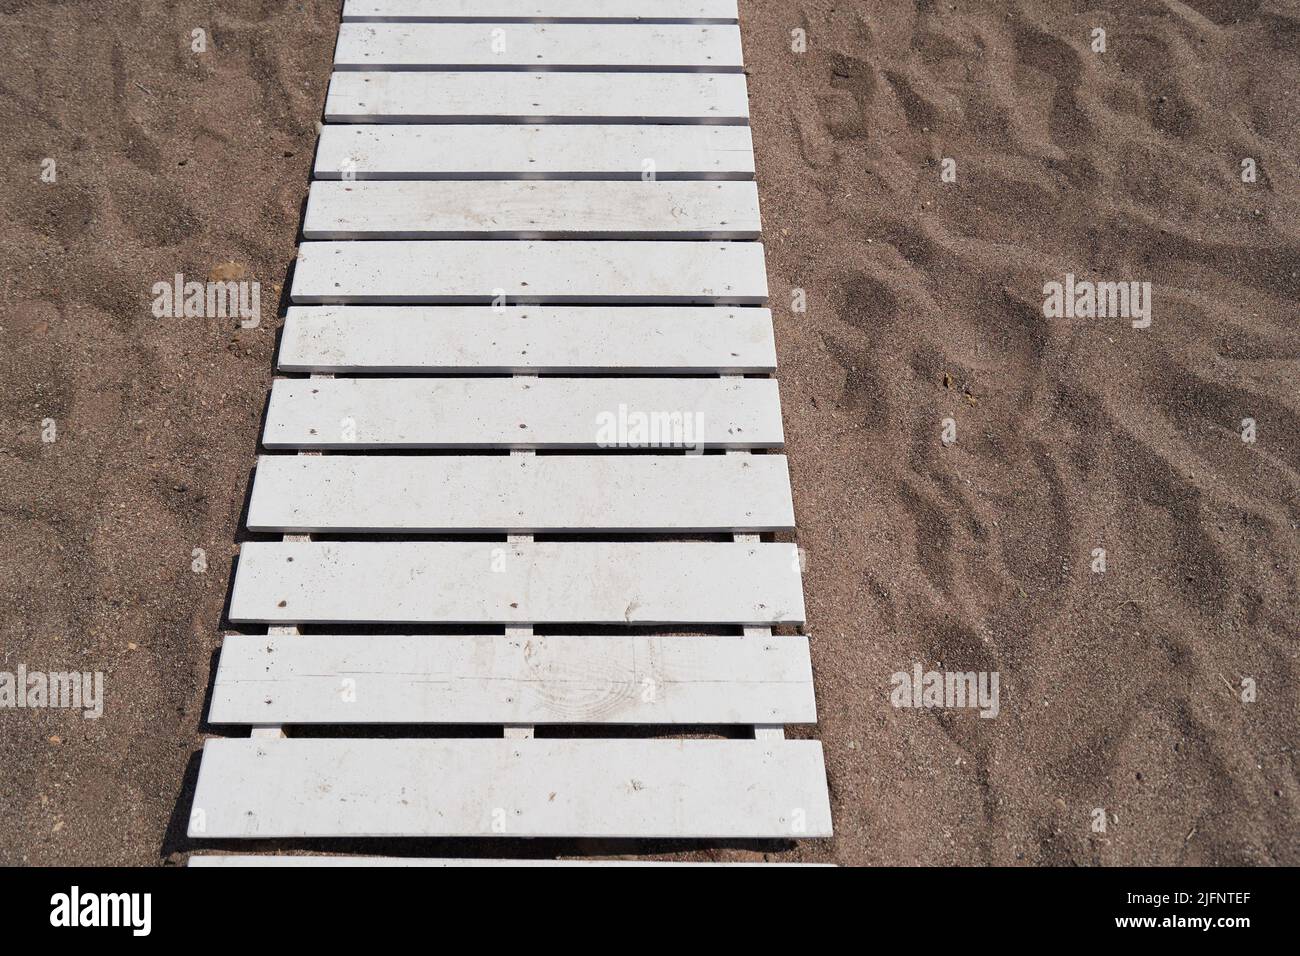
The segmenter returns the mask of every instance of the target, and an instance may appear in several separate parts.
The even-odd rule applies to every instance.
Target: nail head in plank
[[[292,302],[299,304],[398,303],[486,304],[504,296],[507,304],[574,303],[764,305],[767,289],[763,250],[759,243],[652,241],[460,241],[376,240],[365,242],[331,241],[301,243],[292,285]]]
[[[300,542],[246,542],[241,546],[229,616],[234,623],[419,623],[720,625],[798,624],[804,621],[803,597],[795,547],[785,543],[739,544],[728,542],[543,542],[513,545],[500,542],[393,541]]]
[[[517,725],[588,724],[759,724],[816,723],[809,645],[804,637],[616,636],[313,635],[307,639],[228,634],[223,642],[208,720],[214,724],[494,724]]]
[[[211,839],[260,838],[424,836],[667,838],[801,838],[830,836],[831,821],[821,745],[818,741],[673,740],[327,739],[274,740],[212,739],[206,741],[193,804],[205,825],[189,835]]]
[[[340,26],[334,61],[336,71],[421,70],[445,71],[504,70],[570,70],[624,72],[685,71],[689,72],[736,73],[744,68],[738,25],[659,24],[431,23],[372,23],[344,22]]]
[[[760,233],[757,187],[753,182],[689,182],[627,181],[597,182],[480,180],[468,181],[316,181],[311,186],[302,228],[306,240],[361,239],[643,239],[647,238],[739,240],[756,239]]]
[[[685,448],[692,452],[718,447],[779,448],[784,442],[776,379],[660,378],[554,378],[524,379],[477,377],[473,378],[376,378],[321,380],[279,379],[274,382],[262,439],[266,449],[324,448],[349,450],[412,448]]]
[[[721,455],[565,455],[517,457],[505,456],[395,456],[335,455],[319,457],[264,455],[259,459],[248,511],[247,528],[256,533],[303,531],[314,533],[478,533],[526,535],[542,532],[620,533],[706,533],[748,528],[764,531],[791,530],[794,522],[787,463],[782,455],[753,455],[741,460]]]
[[[483,21],[693,23],[736,23],[738,16],[736,0],[346,0],[342,16],[343,22],[375,22],[398,21],[423,22],[474,22]]]
[[[284,372],[491,373],[575,373],[613,371],[628,374],[731,371],[759,373],[776,369],[776,355],[770,310],[763,308],[677,307],[487,306],[298,306],[287,309],[277,366]]]
[[[618,123],[622,124],[675,123],[746,125],[749,116],[745,77],[738,74],[531,73],[507,72],[335,72],[331,78],[325,108],[325,121],[335,123]]]
[[[584,180],[639,180],[649,174],[661,181],[700,179],[721,180],[753,180],[754,166],[750,129],[744,126],[586,125],[372,125],[328,124],[321,129],[314,173],[317,179],[391,180],[441,180],[506,178]]]

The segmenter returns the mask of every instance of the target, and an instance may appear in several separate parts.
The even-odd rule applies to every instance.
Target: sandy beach
[[[796,731],[825,745],[836,837],[783,847],[619,845],[608,850],[668,858],[911,865],[1300,864],[1300,425],[1300,185],[1300,12],[1283,0],[1153,0],[1129,3],[739,0],[767,264],[818,700],[819,724]],[[59,710],[0,710],[0,864],[180,864],[195,847],[184,835],[207,702],[268,390],[286,277],[293,260],[338,23],[338,3],[230,1],[223,4],[0,2],[0,155],[5,226],[0,231],[0,666],[104,671],[108,690],[102,719]],[[150,287],[177,274],[246,277],[262,285],[262,321],[154,317]],[[891,677],[916,670],[997,673],[998,713],[893,706]],[[1045,285],[1068,280],[1135,288],[1128,314],[1048,315]],[[601,851],[601,847],[514,843],[502,855]],[[446,855],[457,844],[408,841],[379,851]],[[206,31],[207,52],[192,52],[192,29]]]

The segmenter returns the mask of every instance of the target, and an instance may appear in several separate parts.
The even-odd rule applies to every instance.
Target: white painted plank
[[[737,0],[346,0],[342,18],[346,22],[410,21],[415,22],[469,22],[484,21],[692,23],[733,23],[737,21]]]
[[[588,636],[464,636],[320,635],[285,637],[229,635],[224,639],[208,719],[213,724],[690,724],[815,723],[816,716],[807,638]]]
[[[537,624],[542,623],[678,625],[803,623],[804,608],[796,546],[784,543],[680,542],[545,542],[313,541],[309,542],[245,542],[241,548],[228,618],[235,623],[449,623]]]
[[[768,293],[761,243],[646,241],[466,241],[378,240],[365,242],[335,241],[301,243],[292,286],[292,301],[299,304],[394,303],[490,303],[503,296],[508,304],[551,302],[575,303],[763,305]]]
[[[636,125],[342,125],[332,124],[322,127],[313,174],[319,179],[392,180],[425,179],[490,179],[639,180],[651,172],[657,180],[706,179],[753,180],[754,168],[751,134],[748,126]]]
[[[475,378],[278,379],[274,382],[262,442],[268,449],[481,448],[675,448],[680,449],[781,447],[783,438],[777,381],[771,379],[667,378]]]
[[[430,456],[307,456],[277,455],[260,457],[246,521],[250,531],[268,533],[486,533],[531,534],[553,531],[667,533],[672,532],[771,531],[792,529],[794,521],[786,459],[780,455]]]
[[[821,744],[815,741],[674,740],[320,739],[253,740],[209,739],[205,746],[191,815],[190,837],[212,838],[425,836],[666,838],[801,838],[830,836],[831,822]]]
[[[314,171],[316,179],[335,180],[490,179],[639,180],[652,173],[660,181],[700,179],[752,181],[754,173],[752,142],[748,126],[546,125],[373,125],[329,124],[321,129]]]
[[[760,232],[757,186],[752,182],[676,182],[642,181],[590,182],[481,180],[477,181],[318,181],[311,184],[302,230],[306,240],[359,239],[698,239],[741,240],[756,239]]]
[[[771,372],[777,365],[770,310],[759,308],[680,307],[488,306],[297,306],[287,309],[277,366],[285,372],[350,372],[573,373],[617,371],[625,374],[687,372]]]
[[[828,867],[834,864],[763,862],[703,862],[624,859],[555,859],[432,858],[345,856],[197,854],[189,858],[187,867],[248,867],[271,868],[296,867],[420,867],[580,867],[585,866],[608,867],[763,867],[767,866],[786,867],[806,866]]]
[[[744,67],[738,25],[661,24],[509,23],[371,23],[342,22],[334,58],[335,70],[588,70],[618,72],[690,71],[701,72],[738,72]]]
[[[749,115],[745,76],[736,74],[467,72],[335,72],[331,78],[325,109],[326,122],[393,123],[699,123],[746,125]]]

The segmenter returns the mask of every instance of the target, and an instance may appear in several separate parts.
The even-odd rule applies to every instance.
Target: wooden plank
[[[294,304],[400,303],[509,303],[573,303],[762,305],[766,302],[767,288],[762,245],[755,243],[648,241],[464,241],[376,240],[365,242],[337,241],[305,242],[300,245],[292,286]]]
[[[750,129],[744,126],[586,125],[330,125],[321,129],[314,173],[316,179],[393,180],[429,179],[436,180],[508,178],[582,180],[639,180],[649,177],[662,181],[698,179],[721,180],[753,180],[754,168]]]
[[[815,723],[816,715],[807,638],[584,636],[293,636],[228,635],[224,640],[208,718],[213,724],[686,724]]]
[[[676,740],[322,739],[210,739],[206,742],[195,794],[189,836],[211,838],[263,838],[417,836],[671,838],[796,838],[830,836],[831,822],[821,744],[816,741]]]
[[[738,25],[661,24],[429,23],[371,23],[343,22],[340,27],[334,60],[335,70],[437,70],[441,71],[504,70],[570,70],[624,72],[687,71],[696,72],[740,72],[744,66]]]
[[[452,623],[533,624],[542,623],[682,625],[803,623],[804,609],[797,555],[793,544],[712,542],[567,542],[313,541],[309,542],[245,542],[241,549],[228,617],[234,623]]]
[[[558,22],[714,23],[736,23],[738,14],[736,0],[346,0],[342,16],[343,22],[375,22],[398,21],[423,22],[482,22],[505,21]]]
[[[572,123],[626,124],[695,123],[746,125],[749,115],[744,75],[718,74],[545,73],[472,71],[468,72],[335,72],[330,80],[325,109],[327,123]]]
[[[794,524],[786,459],[778,455],[723,456],[719,455],[490,456],[261,456],[246,519],[250,531],[265,533],[386,533],[390,532],[528,534],[557,531],[653,533],[790,530]]]
[[[832,864],[736,861],[732,862],[703,862],[624,859],[497,859],[476,857],[456,858],[422,858],[404,857],[287,855],[195,854],[188,859],[188,867],[407,867],[581,867],[585,866],[608,867],[699,867],[710,866],[733,867],[790,867],[797,866],[828,867]]]
[[[353,239],[703,239],[736,240],[756,239],[760,232],[757,188],[754,182],[670,182],[648,181],[590,182],[481,180],[471,181],[312,182],[303,224],[303,238],[310,240]]]
[[[752,143],[748,126],[583,125],[330,125],[321,128],[314,173],[316,179],[393,180],[429,179],[438,180],[511,178],[581,180],[753,180],[754,170]]]
[[[777,383],[773,379],[563,378],[517,379],[512,378],[280,379],[274,382],[262,442],[268,449],[489,448],[579,449],[652,448],[700,450],[707,448],[776,448],[784,444]]]
[[[487,306],[297,306],[287,309],[277,366],[285,372],[538,373],[583,373],[616,371],[626,374],[705,372],[769,372],[775,369],[776,357],[770,310],[757,308],[679,307]]]

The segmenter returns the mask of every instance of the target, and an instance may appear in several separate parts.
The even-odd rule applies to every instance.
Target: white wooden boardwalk
[[[801,578],[782,422],[735,0],[346,0],[310,193],[257,468],[228,616],[243,632],[225,637],[207,717],[228,736],[210,738],[203,752],[188,833],[197,840],[385,837],[574,838],[799,840],[832,834],[821,743],[785,737],[783,725],[814,725],[816,710]],[[201,855],[191,865],[569,865],[581,861]]]

